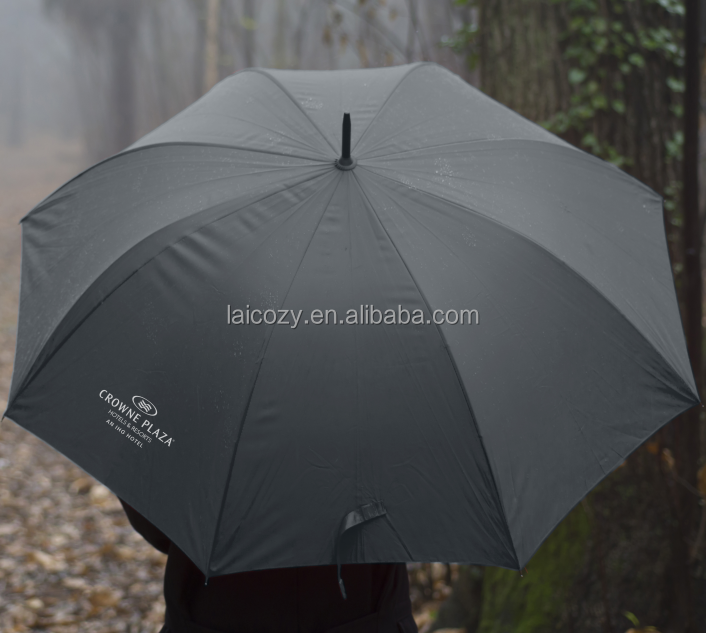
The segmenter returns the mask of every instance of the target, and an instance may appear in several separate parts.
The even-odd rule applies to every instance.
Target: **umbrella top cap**
[[[350,156],[351,124],[350,113],[344,113],[342,129],[342,156],[336,160],[335,166],[339,169],[344,170],[350,170],[354,168],[357,163],[356,159]]]

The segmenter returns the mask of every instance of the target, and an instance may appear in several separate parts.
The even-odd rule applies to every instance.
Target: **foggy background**
[[[330,69],[387,66],[423,60],[436,61],[474,83],[474,74],[466,68],[465,57],[442,45],[462,24],[472,21],[472,8],[458,6],[448,0],[111,0],[0,0],[0,139],[9,146],[19,146],[33,136],[45,134],[81,140],[88,162],[94,162],[116,153],[199,98],[215,82],[250,65],[274,68]]]

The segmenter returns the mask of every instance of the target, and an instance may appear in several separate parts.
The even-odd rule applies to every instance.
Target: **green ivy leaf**
[[[639,627],[640,623],[637,617],[632,613],[628,611],[626,611],[622,614],[633,624],[634,627]]]
[[[682,105],[680,104],[675,104],[670,107],[670,111],[677,117],[679,118],[683,117],[684,110]]]
[[[588,105],[584,105],[577,107],[576,112],[577,116],[583,119],[588,119],[592,118],[595,114],[595,110]]]
[[[579,83],[583,82],[587,75],[587,73],[581,69],[577,68],[571,68],[568,74],[568,81],[573,85],[581,84]]]
[[[679,0],[651,0],[661,6],[667,11],[672,14],[681,16],[685,15],[685,10],[684,3]]]
[[[629,62],[635,66],[642,68],[645,66],[645,61],[643,56],[638,53],[632,53],[628,58]]]
[[[683,79],[679,79],[674,77],[669,77],[666,82],[668,86],[673,92],[682,93],[685,91],[685,83]]]
[[[677,131],[674,135],[672,139],[666,142],[667,156],[668,160],[682,160],[683,154],[683,143],[684,137],[682,131]]]
[[[598,37],[594,39],[593,46],[594,51],[600,54],[605,51],[608,45],[608,39],[605,37]]]
[[[602,18],[598,17],[592,20],[593,31],[596,33],[605,33],[607,29],[607,21]]]
[[[606,110],[608,106],[608,102],[606,97],[602,94],[597,94],[592,98],[591,103],[594,108],[598,110]]]
[[[624,114],[626,110],[626,108],[625,103],[621,100],[613,100],[612,104],[611,104],[614,111],[620,114]]]

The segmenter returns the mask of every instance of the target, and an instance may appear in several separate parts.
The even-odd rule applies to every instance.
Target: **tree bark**
[[[122,150],[136,140],[135,109],[135,71],[133,54],[136,40],[137,21],[135,13],[136,8],[132,0],[118,0],[113,2],[112,11],[112,28],[109,29],[111,57],[110,61],[111,69],[110,102],[113,115],[113,136],[111,145],[108,149],[111,154]]]
[[[254,0],[243,0],[243,5],[244,39],[244,56],[246,68],[255,66],[255,30],[256,32],[255,7]]]
[[[221,0],[208,0],[207,8],[204,62],[204,80],[203,93],[208,91],[219,81],[219,34],[220,18]]]
[[[519,2],[512,0],[481,0],[478,4],[480,29],[478,34],[480,83],[484,92],[533,121],[541,122],[548,119],[557,112],[568,109],[570,94],[567,65],[563,58],[559,37],[564,28],[560,4],[534,0]]]
[[[698,167],[700,75],[700,37],[699,0],[685,0],[685,93],[684,100],[683,193],[683,318],[689,355],[697,387],[701,387],[702,339],[701,234],[699,216],[699,200]],[[675,574],[675,597],[679,605],[675,625],[686,632],[695,631],[693,591],[689,561],[688,543],[693,540],[698,507],[698,496],[681,484],[677,498],[677,529],[674,535],[673,565]],[[681,416],[674,422],[675,464],[680,479],[695,489],[700,447],[699,422],[701,407],[695,407]]]

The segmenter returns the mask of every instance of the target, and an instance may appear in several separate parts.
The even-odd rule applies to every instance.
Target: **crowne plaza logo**
[[[156,406],[148,400],[142,396],[135,395],[132,399],[133,404],[142,412],[147,415],[152,416],[157,416],[157,411]]]
[[[170,447],[175,440],[166,432],[157,427],[157,423],[148,419],[141,419],[145,416],[153,417],[157,415],[157,407],[149,400],[143,396],[136,395],[132,397],[132,407],[104,388],[99,393],[99,397],[110,405],[109,415],[123,425],[124,429],[131,431],[144,440],[150,442],[154,439]]]

